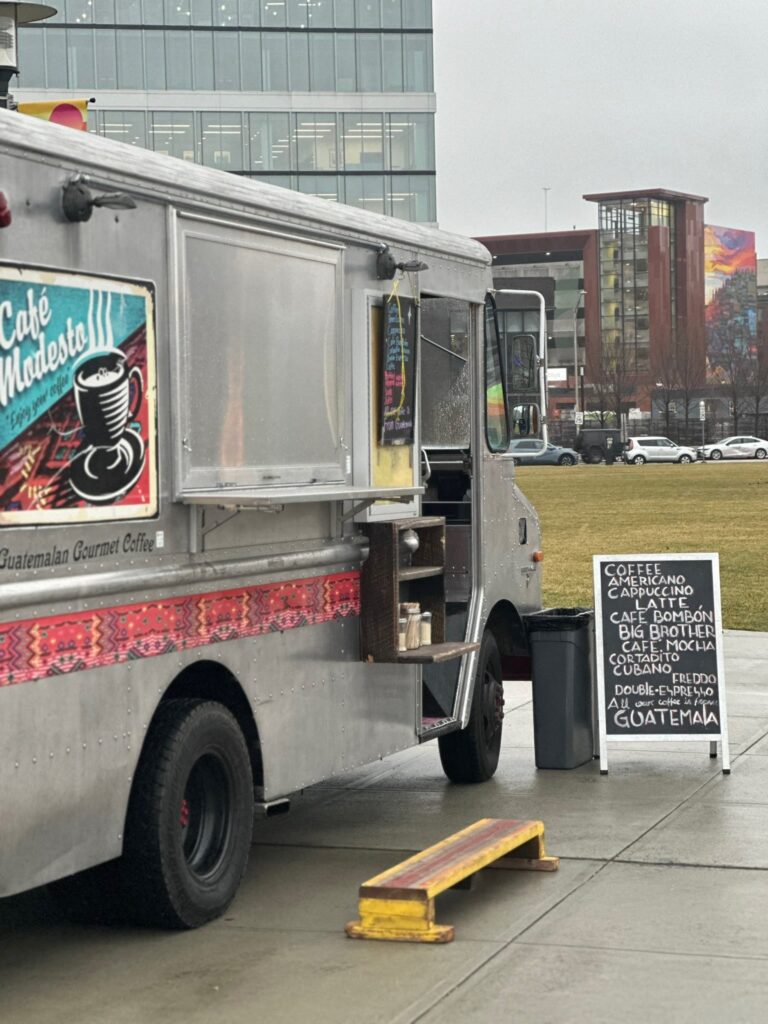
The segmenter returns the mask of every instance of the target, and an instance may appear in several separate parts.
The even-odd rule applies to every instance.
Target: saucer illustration
[[[72,489],[80,498],[93,504],[108,503],[119,499],[137,482],[143,470],[145,461],[145,446],[140,436],[133,429],[126,429],[115,446],[97,447],[90,445],[78,452],[69,465],[69,482]]]

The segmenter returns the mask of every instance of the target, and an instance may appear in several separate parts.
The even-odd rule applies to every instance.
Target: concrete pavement
[[[533,760],[530,686],[508,683],[505,740],[499,773],[484,787],[454,787],[445,782],[434,745],[428,744],[313,788],[295,801],[290,816],[261,823],[242,891],[225,919],[194,933],[173,934],[76,926],[57,920],[43,892],[0,902],[0,1018],[8,1024],[168,1024],[251,1023],[392,1024],[514,1021],[518,1024],[673,1022],[760,1024],[768,1017],[768,634],[727,632],[724,646],[733,774],[724,778],[706,743],[613,745],[608,777],[600,777],[596,762],[571,772],[536,771]],[[356,891],[360,882],[413,852],[484,816],[544,819],[549,851],[563,858],[557,874],[485,872],[471,892],[451,891],[438,900],[438,920],[456,925],[456,942],[438,947],[350,941],[342,926],[356,915]]]

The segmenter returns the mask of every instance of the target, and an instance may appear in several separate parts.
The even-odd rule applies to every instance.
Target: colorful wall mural
[[[755,237],[754,232],[709,225],[705,225],[705,295],[708,369],[711,375],[717,376],[718,367],[728,363],[736,355],[745,355],[754,350],[757,327],[757,297]]]

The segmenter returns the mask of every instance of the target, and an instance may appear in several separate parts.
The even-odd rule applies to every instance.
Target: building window
[[[344,114],[344,167],[348,170],[384,170],[383,135],[383,115],[368,113],[363,114]]]
[[[114,32],[96,31],[95,36],[96,83],[99,88],[113,90],[117,88],[116,38]]]
[[[250,153],[250,166],[253,171],[258,172],[291,171],[291,155],[289,114],[276,113],[254,113],[249,115]]]
[[[334,42],[334,34],[326,33],[309,33],[310,87],[312,91],[333,92],[336,84],[334,70],[335,65]]]
[[[297,33],[288,33],[289,75],[289,83],[291,91],[307,92],[310,86],[309,67],[309,42],[307,33]]]
[[[403,72],[402,36],[389,34],[382,37],[382,87],[384,92],[404,92]]]
[[[72,30],[67,30],[67,60],[69,84],[71,88],[80,89],[90,89],[96,86],[94,37],[92,31]]]
[[[434,121],[431,114],[393,114],[388,117],[387,126],[389,149],[389,166],[393,171],[426,170],[434,170]]]
[[[435,179],[433,175],[392,175],[388,181],[387,212],[400,219],[417,222],[432,222],[436,221],[435,198]]]
[[[337,158],[337,121],[335,115],[321,114],[297,114],[295,132],[297,159],[297,167],[299,171],[335,171],[338,165]]]
[[[165,32],[166,47],[167,89],[178,90],[192,90],[192,46],[191,33],[187,32]]]
[[[385,213],[385,192],[383,175],[345,175],[346,202],[348,205],[355,206],[377,213]]]
[[[143,89],[145,85],[143,44],[142,32],[133,30],[124,30],[117,35],[117,61],[118,87],[122,89]]]
[[[239,44],[237,34],[233,33],[214,33],[214,80],[216,90],[225,91],[236,91],[240,89],[240,63]]]
[[[355,17],[354,0],[335,0],[335,24],[337,28],[354,28],[355,24]]]
[[[158,112],[152,115],[152,125],[150,129],[152,144],[152,148],[156,151],[185,160],[192,161],[196,160],[196,150],[193,113]]]
[[[339,197],[339,182],[337,177],[332,175],[311,175],[300,174],[298,177],[298,190],[304,194],[311,195],[331,201],[337,202]]]
[[[432,91],[432,56],[431,37],[426,35],[403,34],[404,60],[404,80],[406,92],[427,92]]]
[[[378,34],[360,34],[356,36],[357,60],[357,75],[358,89],[363,92],[380,92],[382,88],[382,65],[380,39]]]
[[[214,87],[214,71],[213,34],[209,32],[199,32],[193,32],[193,69],[195,88],[199,90],[213,91]]]
[[[356,88],[355,42],[353,35],[337,33],[335,37],[336,63],[336,90],[342,92],[354,92]]]
[[[275,33],[264,33],[262,37],[262,59],[264,91],[288,91],[288,81],[287,42],[285,33],[279,32]]]
[[[382,0],[382,21],[383,27],[393,29],[398,29],[402,27],[402,9],[401,0]]]
[[[380,0],[357,0],[356,5],[356,27],[361,28],[377,28],[381,27],[381,17]]]
[[[404,0],[402,13],[403,15],[403,27],[415,29],[428,29],[432,28],[432,11],[431,0]]]
[[[68,88],[67,52],[66,45],[66,30],[57,28],[45,28],[46,70],[46,87],[51,88]]]
[[[235,27],[243,21],[238,16],[238,4],[237,0],[213,0],[213,24],[222,27]],[[252,2],[242,4],[243,10],[257,6],[256,0],[252,0]],[[210,25],[210,20],[205,23]],[[200,0],[203,4],[205,0]]]
[[[286,0],[261,0],[261,7],[262,25],[265,27],[285,27],[287,23],[286,14]]]
[[[19,64],[22,70],[19,80],[22,88],[44,88],[46,83],[45,38],[46,30],[25,27],[23,31],[18,34]]]
[[[202,162],[206,165],[229,171],[239,171],[244,169],[243,148],[243,137],[241,117],[239,113],[228,113],[216,112],[211,114],[203,113],[202,118]]]
[[[146,31],[144,40],[145,48],[146,87],[151,90],[166,90],[165,57],[164,32],[151,30],[153,31]]]
[[[104,111],[98,113],[100,134],[120,142],[142,147],[147,147],[147,115],[143,112]]]

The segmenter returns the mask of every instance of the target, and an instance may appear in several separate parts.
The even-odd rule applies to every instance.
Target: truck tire
[[[501,660],[496,642],[492,632],[486,630],[483,636],[477,664],[470,717],[466,728],[438,737],[439,752],[442,766],[447,778],[454,783],[469,784],[484,782],[493,776],[498,765],[502,735],[504,698],[503,694]]]
[[[199,700],[170,700],[161,705],[149,729],[131,793],[126,821],[124,851],[120,863],[122,883],[134,919],[143,924],[176,929],[195,928],[221,915],[232,902],[246,868],[253,828],[253,787],[250,761],[244,737],[233,715],[218,702]]]
[[[591,464],[598,464],[602,462],[603,458],[603,451],[598,447],[591,447],[588,451],[586,461]]]

